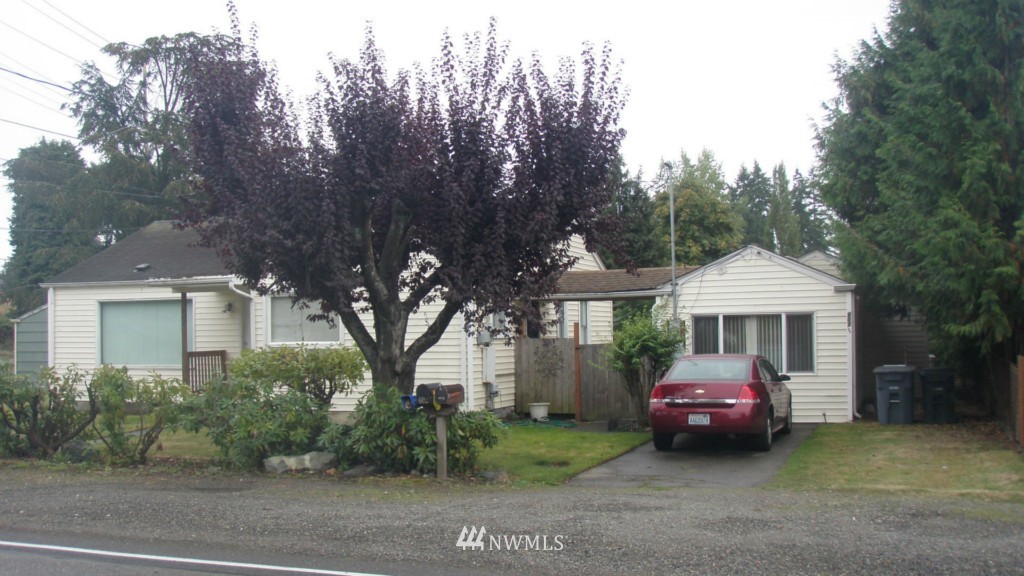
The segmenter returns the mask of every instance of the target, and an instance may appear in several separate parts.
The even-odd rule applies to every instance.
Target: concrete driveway
[[[815,430],[816,425],[796,425],[790,435],[776,435],[770,452],[759,452],[749,447],[745,439],[677,434],[672,451],[657,452],[652,443],[648,443],[624,455],[581,474],[568,482],[570,486],[596,487],[756,487],[771,480],[795,450]]]

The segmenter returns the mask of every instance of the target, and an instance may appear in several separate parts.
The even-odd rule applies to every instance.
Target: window
[[[275,344],[290,343],[340,342],[340,324],[336,322],[334,328],[330,327],[326,321],[310,321],[307,317],[318,309],[315,304],[310,304],[310,308],[302,308],[298,305],[293,306],[292,298],[288,296],[273,296],[270,300],[270,341]]]
[[[784,372],[814,372],[814,353],[813,314],[798,314],[760,315],[740,316],[732,315],[710,316],[696,316],[692,318],[693,334],[693,351],[698,354],[717,353],[742,353],[763,355],[775,366],[781,367]]]
[[[802,315],[787,315],[786,319],[787,325],[787,369],[792,372],[810,372],[814,370],[813,346],[813,316],[809,314]]]
[[[181,300],[160,300],[156,301],[100,302],[100,363],[121,366],[180,366],[182,362],[181,339]],[[193,333],[192,318],[192,301],[187,302],[188,345],[191,350]]]

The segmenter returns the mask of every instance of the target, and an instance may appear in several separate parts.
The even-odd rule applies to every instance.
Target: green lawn
[[[484,450],[479,467],[484,470],[505,470],[514,483],[523,485],[536,484],[557,485],[582,472],[631,450],[651,440],[649,433],[614,432],[610,433],[582,431],[572,428],[533,426],[511,426],[508,434],[493,449]]]
[[[915,493],[950,496],[972,496],[990,499],[1024,501],[1024,459],[993,425],[884,425],[863,423],[820,425],[813,434],[793,455],[770,486],[777,488],[803,490],[848,490],[899,493]]]

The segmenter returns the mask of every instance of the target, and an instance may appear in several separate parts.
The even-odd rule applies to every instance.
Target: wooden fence
[[[575,344],[573,339],[522,339],[516,342],[516,412],[529,413],[529,403],[550,402],[549,413],[574,415],[576,411],[575,385],[576,375]],[[580,383],[582,419],[589,421],[636,417],[636,402],[625,392],[620,374],[606,367],[605,352],[608,344],[580,345]]]

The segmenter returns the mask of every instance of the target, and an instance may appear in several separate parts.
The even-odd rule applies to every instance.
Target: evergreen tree
[[[800,235],[801,255],[814,250],[826,251],[830,249],[828,232],[830,219],[827,208],[821,203],[813,178],[809,179],[803,176],[797,169],[794,174],[791,189],[793,204],[793,210],[799,224]]]
[[[4,299],[13,304],[12,316],[20,315],[44,303],[46,298],[38,284],[99,250],[100,246],[91,230],[82,226],[80,216],[86,207],[86,193],[92,186],[85,164],[75,146],[66,141],[48,141],[44,139],[39,144],[20,150],[18,157],[4,164],[4,174],[9,180],[8,189],[12,196],[12,215],[10,219],[10,244],[13,252],[4,267],[3,276]]]
[[[668,245],[660,234],[655,215],[656,204],[654,198],[642,181],[642,174],[631,175],[620,158],[612,177],[614,194],[611,205],[611,209],[616,218],[620,219],[622,228],[621,237],[622,250],[637,267],[654,267],[668,265]],[[617,257],[610,249],[604,248],[599,253],[608,268],[623,268],[630,264],[621,257]]]
[[[852,62],[837,61],[834,69],[841,94],[830,104],[827,119],[818,134],[823,197],[845,224],[836,237],[846,269],[857,286],[882,302],[908,304],[926,314],[933,337],[948,351],[969,351],[968,358],[999,351],[1016,352],[1001,344],[1020,340],[1024,308],[1024,249],[1024,156],[1024,0],[903,0],[895,4],[886,31],[861,44]]]
[[[791,190],[784,164],[780,163],[773,170],[771,183],[772,187],[772,194],[770,202],[768,220],[777,253],[787,256],[799,256],[803,254],[801,242],[800,225],[799,217],[795,210],[795,200]]]
[[[733,185],[729,187],[728,198],[733,208],[743,221],[742,245],[757,245],[770,250],[775,250],[774,238],[768,221],[772,192],[772,183],[755,159],[752,170],[748,170],[746,164],[742,166]]]

